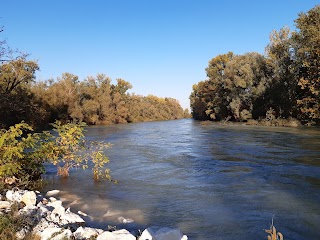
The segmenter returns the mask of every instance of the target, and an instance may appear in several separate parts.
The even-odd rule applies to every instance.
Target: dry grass
[[[282,233],[276,231],[276,228],[273,226],[271,226],[269,230],[265,230],[267,234],[268,233],[269,234],[267,238],[269,239],[267,240],[283,240],[283,236]]]
[[[10,211],[7,213],[2,213],[0,216],[0,239],[3,240],[16,240],[17,238],[16,233],[20,231],[21,229],[25,228],[29,228],[32,226],[32,222],[30,222],[30,219],[25,217],[25,216],[17,214],[19,209],[18,205],[14,203],[11,207]],[[33,240],[37,239],[37,237],[31,233],[27,233],[23,239],[26,240]]]

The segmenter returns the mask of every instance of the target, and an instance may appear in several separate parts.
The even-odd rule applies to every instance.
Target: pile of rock
[[[26,219],[29,224],[25,226],[18,232],[16,234],[17,239],[22,239],[30,232],[43,240],[52,239],[50,240],[69,239],[78,239],[117,240],[186,240],[188,236],[182,235],[179,229],[163,228],[159,228],[153,227],[145,229],[139,237],[136,237],[125,229],[113,231],[104,230],[95,228],[85,227],[85,222],[83,218],[87,215],[79,211],[77,215],[69,210],[70,208],[66,209],[62,206],[62,202],[54,197],[60,190],[55,190],[47,192],[46,196],[42,196],[39,192],[15,189],[6,191],[5,196],[0,196],[0,213],[4,214],[7,212],[11,211],[11,206],[16,203],[19,208],[17,214]]]

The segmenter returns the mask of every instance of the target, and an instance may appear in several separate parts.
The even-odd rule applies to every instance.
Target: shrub
[[[75,123],[70,123],[62,125],[58,120],[53,124],[54,130],[58,135],[52,142],[48,142],[47,155],[48,160],[58,167],[58,176],[67,177],[71,168],[80,168],[85,169],[89,167],[89,162],[92,161],[93,165],[92,169],[93,173],[93,177],[96,181],[105,178],[111,180],[109,168],[104,169],[105,165],[110,161],[104,153],[104,152],[110,145],[103,142],[86,141],[84,138],[84,123],[77,124]]]
[[[48,133],[29,133],[24,136],[23,137],[23,133],[27,131],[33,131],[32,127],[27,124],[23,122],[10,127],[8,130],[0,129],[0,178],[5,179],[11,178],[14,182],[16,179],[23,180],[34,179],[39,178],[42,173],[44,173],[42,153],[44,149],[44,144],[48,139],[49,136]]]
[[[40,178],[45,171],[43,165],[44,162],[50,162],[57,166],[59,176],[68,177],[70,168],[81,168],[85,169],[89,167],[89,162],[92,161],[93,179],[98,180],[105,178],[111,180],[109,169],[104,169],[109,160],[103,151],[111,145],[100,142],[85,141],[84,136],[84,128],[85,124],[81,123],[78,124],[74,123],[61,124],[61,122],[57,121],[53,124],[54,130],[58,135],[53,135],[49,132],[45,131],[41,133],[34,133],[32,127],[23,122],[10,127],[8,130],[0,129],[0,179],[4,182],[9,182],[8,178],[17,183],[23,183],[22,185]]]

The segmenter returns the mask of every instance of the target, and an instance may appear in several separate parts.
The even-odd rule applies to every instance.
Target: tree
[[[298,86],[297,69],[295,59],[295,55],[292,42],[290,29],[287,26],[277,31],[273,31],[270,35],[270,42],[266,48],[267,61],[271,71],[270,80],[267,86],[266,92],[263,96],[263,101],[258,101],[262,106],[263,104],[262,115],[260,111],[260,116],[264,116],[267,110],[271,108],[273,109],[276,116],[282,118],[297,117],[297,97],[300,87]]]
[[[127,90],[131,89],[132,85],[128,82],[122,79],[117,79],[117,84],[111,86],[111,90],[112,100],[114,107],[114,112],[115,116],[114,121],[116,123],[127,123],[128,117],[128,107],[126,103],[128,100]]]
[[[24,120],[30,123],[36,122],[35,115],[38,109],[37,108],[35,99],[33,95],[30,91],[31,84],[35,79],[35,72],[39,69],[37,63],[33,61],[29,61],[22,59],[17,60],[8,62],[0,65],[0,113],[1,111],[0,119],[0,123],[3,127],[7,127],[22,120]]]
[[[265,58],[261,55],[257,53],[249,53],[242,55],[235,55],[230,52],[226,54],[219,55],[211,60],[206,70],[209,79],[201,82],[193,86],[193,91],[190,97],[192,113],[194,118],[204,120],[212,119],[213,120],[217,120],[230,119],[239,121],[247,120],[251,118],[255,100],[264,92],[266,83],[268,78],[267,64]]]
[[[226,65],[224,73],[224,78],[222,82],[222,86],[226,99],[225,103],[229,111],[229,115],[233,120],[240,121],[247,120],[252,118],[252,113],[255,100],[264,93],[266,84],[268,80],[268,76],[267,65],[265,58],[261,55],[257,53],[246,53],[248,54],[234,56]]]
[[[317,5],[306,13],[301,13],[297,19],[295,20],[298,31],[293,33],[292,37],[296,53],[295,57],[299,67],[299,78],[298,83],[302,90],[297,102],[303,118],[312,123],[320,123],[320,51],[320,5]]]
[[[37,63],[33,61],[28,61],[24,59],[17,59],[19,60],[11,61],[9,62],[1,65],[0,68],[0,93],[3,94],[9,94],[15,90],[19,87],[24,87],[29,84],[33,81],[35,80],[35,72],[40,69],[39,68]]]
[[[71,115],[74,115],[74,118],[76,118],[76,111],[78,111],[79,91],[79,83],[78,76],[70,73],[63,73],[61,77],[57,79],[57,82],[55,82],[47,89],[47,93],[45,97],[45,101],[50,105],[52,113],[51,120],[52,121],[59,119],[66,122],[72,119]]]
[[[211,109],[207,110],[210,99],[207,99],[208,93],[207,95],[208,89],[207,91],[208,85],[208,80],[206,81],[202,81],[197,84],[194,84],[192,88],[193,90],[190,96],[190,100],[191,112],[193,118],[199,120],[209,120],[210,118],[215,119],[216,117],[216,113],[220,112],[219,111],[218,109]]]
[[[111,79],[107,77],[103,74],[97,74],[97,77],[87,77],[84,82],[81,83],[80,92],[80,105],[84,117],[84,121],[89,124],[112,123],[113,119],[114,112],[112,108],[111,89]]]

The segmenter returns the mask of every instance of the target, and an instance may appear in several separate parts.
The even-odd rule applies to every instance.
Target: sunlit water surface
[[[174,227],[178,228],[191,239],[237,240],[242,239],[267,239],[264,229],[268,229],[273,217],[275,226],[283,233],[286,239],[320,239],[320,128],[279,128],[244,126],[225,126],[217,124],[204,125],[190,119],[120,125],[87,127],[86,137],[92,140],[109,142],[113,144],[107,153],[110,159],[109,167],[114,179],[118,180],[120,184],[101,183],[97,184],[92,181],[91,171],[72,171],[69,180],[56,179],[54,167],[48,166],[48,178],[54,180],[46,189],[61,189],[60,198],[66,201],[65,205],[73,211],[81,210],[91,216],[86,219],[90,226],[105,228],[109,225],[136,231],[152,225]],[[133,223],[123,224],[121,217],[133,219]]]

